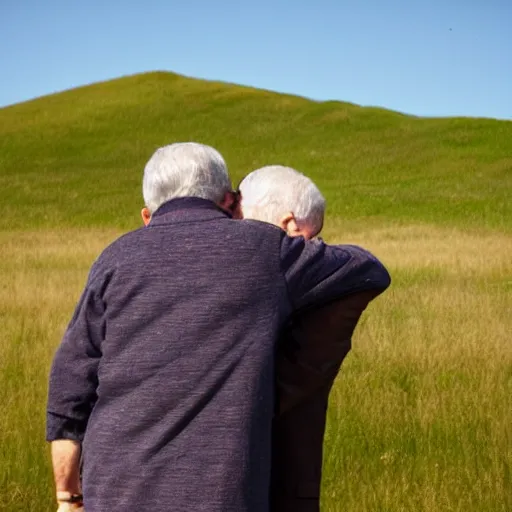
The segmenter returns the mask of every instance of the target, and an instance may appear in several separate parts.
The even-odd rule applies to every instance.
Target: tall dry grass
[[[105,245],[116,236],[112,232],[88,231],[69,231],[13,233],[0,232],[0,403],[2,407],[0,418],[0,511],[49,511],[54,509],[53,493],[48,449],[44,441],[45,429],[45,407],[48,371],[53,353],[65,328],[86,278],[89,266]]]
[[[512,293],[512,238],[500,233],[476,233],[418,225],[347,231],[339,224],[329,225],[328,239],[364,245],[378,255],[392,271],[393,287],[370,306],[356,331],[353,350],[346,360],[331,397],[325,449],[325,466],[322,505],[324,511],[475,511],[512,511]],[[52,355],[69,319],[91,263],[105,245],[119,234],[115,231],[71,229],[64,231],[0,233],[0,401],[3,410],[0,416],[0,511],[45,511],[54,509],[48,450],[44,442],[44,427],[47,375]]]
[[[512,511],[512,311],[512,239],[502,234],[460,232],[427,226],[382,229],[345,236],[343,240],[368,245],[387,263],[394,278],[391,289],[371,305],[355,335],[353,351],[344,364],[331,398],[326,446],[323,511]]]

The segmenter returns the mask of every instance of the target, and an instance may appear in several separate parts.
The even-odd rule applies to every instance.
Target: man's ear
[[[279,223],[279,227],[281,227],[288,235],[292,237],[299,236],[301,230],[298,228],[294,214],[292,212],[288,212],[287,214],[282,217]]]
[[[218,206],[225,211],[231,213],[234,218],[241,218],[239,214],[238,201],[237,192],[226,192],[222,200],[217,203]]]
[[[144,224],[146,227],[149,223],[151,219],[151,214],[148,208],[146,207],[144,207],[141,211],[141,216]]]

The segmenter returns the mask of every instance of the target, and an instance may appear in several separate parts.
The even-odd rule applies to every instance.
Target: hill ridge
[[[292,166],[311,176],[325,193],[329,206],[329,215],[351,222],[417,222],[509,230],[512,216],[509,198],[512,182],[512,122],[480,118],[419,118],[383,109],[333,101],[319,102],[302,97],[220,82],[199,80],[168,72],[153,72],[128,76],[80,87],[0,109],[0,197],[1,229],[18,229],[48,227],[53,223],[65,226],[134,226],[133,205],[140,203],[140,180],[143,166],[156,147],[180,140],[195,140],[215,146],[225,157],[235,184],[247,172],[266,164],[280,163]]]

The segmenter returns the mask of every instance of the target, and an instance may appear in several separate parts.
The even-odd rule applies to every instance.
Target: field
[[[335,102],[318,103],[299,98],[218,83],[193,80],[167,73],[155,73],[121,79],[61,93],[0,110],[0,404],[0,511],[49,511],[54,510],[52,482],[44,429],[47,376],[50,362],[95,257],[116,236],[139,225],[142,167],[156,147],[177,140],[196,140],[215,145],[225,156],[235,183],[248,171],[270,162],[292,165],[313,177],[328,198],[328,213],[324,236],[330,242],[358,243],[372,250],[391,269],[393,287],[368,308],[354,336],[354,348],[345,362],[330,400],[321,509],[328,512],[512,511],[512,122],[477,119],[421,119],[383,110]]]

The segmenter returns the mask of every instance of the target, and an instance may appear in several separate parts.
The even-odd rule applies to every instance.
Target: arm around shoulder
[[[322,305],[356,292],[372,290],[381,293],[389,287],[391,280],[389,273],[382,263],[368,251],[360,247],[352,245],[328,245],[321,241],[316,240],[306,241],[301,237],[291,238],[284,234],[281,243],[281,263],[291,302],[295,311]]]

